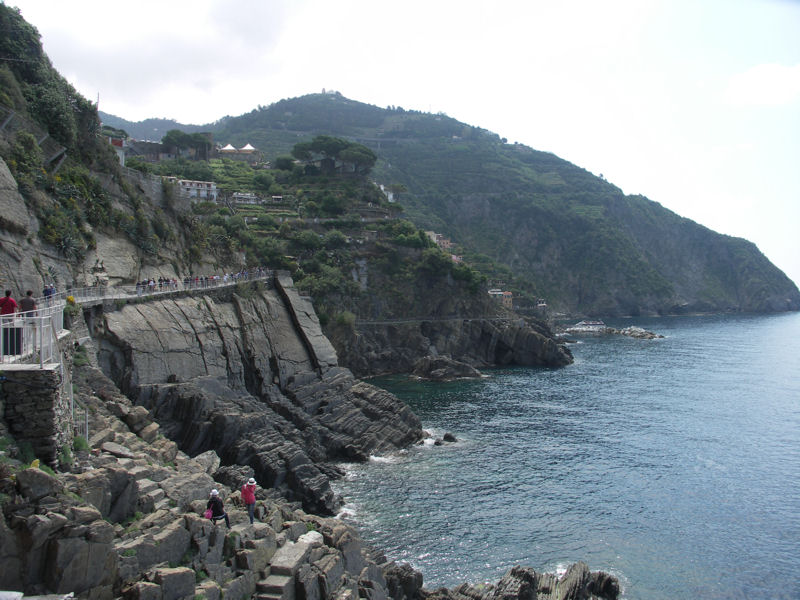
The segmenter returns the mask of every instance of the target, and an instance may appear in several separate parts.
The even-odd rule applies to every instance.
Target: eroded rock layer
[[[413,413],[391,394],[355,379],[349,370],[338,367],[336,352],[322,333],[312,307],[296,293],[289,278],[276,278],[275,285],[231,289],[203,296],[188,296],[125,306],[93,320],[101,367],[131,399],[150,410],[165,434],[191,456],[214,449],[225,463],[250,465],[263,483],[284,491],[289,498],[300,500],[306,509],[330,515],[338,506],[328,480],[337,473],[331,463],[343,460],[364,460],[371,454],[400,449],[422,438],[420,423]]]

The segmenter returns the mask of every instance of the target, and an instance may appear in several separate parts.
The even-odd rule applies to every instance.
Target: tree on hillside
[[[280,170],[291,171],[294,166],[294,160],[292,156],[278,156],[274,161],[274,167]]]
[[[341,152],[347,149],[351,144],[345,140],[331,136],[323,135],[319,135],[314,138],[310,144],[310,148],[313,152],[324,155],[329,158],[339,158]]]
[[[261,172],[255,174],[253,178],[253,183],[254,187],[260,191],[268,192],[274,181],[273,177],[269,173]]]
[[[377,157],[372,150],[361,144],[326,135],[315,136],[311,142],[301,142],[295,145],[292,150],[292,155],[299,160],[308,161],[320,156],[323,163],[327,163],[327,168],[323,168],[323,171],[332,171],[334,162],[338,160],[351,166],[354,173],[364,175],[368,173],[377,161]]]
[[[292,156],[299,160],[304,161],[308,161],[313,157],[313,153],[310,142],[302,142],[295,144],[291,152]]]
[[[353,144],[339,153],[339,157],[342,161],[353,165],[355,173],[364,175],[369,172],[377,160],[377,157],[373,151],[363,145],[357,144]]]
[[[193,141],[191,136],[178,129],[169,130],[162,138],[161,143],[168,148],[173,148],[177,150],[183,150],[193,146]]]
[[[211,146],[211,140],[209,134],[199,133],[194,133],[189,136],[191,140],[191,146],[195,149],[197,158],[203,160],[208,160]]]

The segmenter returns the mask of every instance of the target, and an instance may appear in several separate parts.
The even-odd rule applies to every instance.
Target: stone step
[[[301,542],[295,543],[291,542],[288,542],[278,549],[273,556],[270,565],[271,572],[275,575],[293,576],[308,556],[311,550],[311,545],[306,543]]]
[[[258,591],[263,593],[282,594],[287,586],[292,583],[294,580],[293,576],[277,575],[272,574],[264,579],[257,582],[256,587]]]
[[[139,465],[141,466],[136,466],[129,470],[129,474],[134,477],[137,481],[141,481],[146,479],[149,482],[156,483],[149,479],[152,471],[151,467],[147,467]]]
[[[170,498],[165,497],[155,503],[154,510],[163,510],[172,511],[173,509]]]
[[[258,600],[281,600],[281,597],[273,594],[260,593],[256,593],[254,597]]]
[[[277,575],[272,574],[265,579],[257,582],[256,587],[259,596],[269,597],[273,600],[294,600],[295,594],[295,584],[293,576]],[[262,599],[267,600],[267,598]]]
[[[155,490],[159,490],[160,489],[157,483],[147,478],[142,478],[137,481],[138,489],[140,495],[144,495]]]
[[[164,499],[166,495],[163,489],[157,487],[149,491],[144,494],[146,496],[151,499],[154,504],[157,504],[160,500]]]

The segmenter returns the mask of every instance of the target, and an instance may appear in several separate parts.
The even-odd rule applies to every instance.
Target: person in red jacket
[[[5,297],[0,298],[0,315],[12,315],[16,313],[18,308],[17,302],[11,296],[12,293],[11,290],[5,290]]]
[[[21,352],[22,329],[14,326],[14,316],[18,310],[18,304],[11,295],[11,290],[6,290],[4,298],[0,298],[0,324],[2,327],[2,355],[19,355]]]
[[[241,488],[241,496],[243,501],[247,508],[249,518],[251,526],[254,522],[254,511],[256,499],[255,497],[256,485],[255,479],[251,477]]]

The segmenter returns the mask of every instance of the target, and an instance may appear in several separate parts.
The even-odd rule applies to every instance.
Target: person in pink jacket
[[[242,499],[247,508],[251,526],[254,521],[254,511],[256,499],[255,497],[256,485],[255,479],[251,477],[242,487],[241,494]]]

